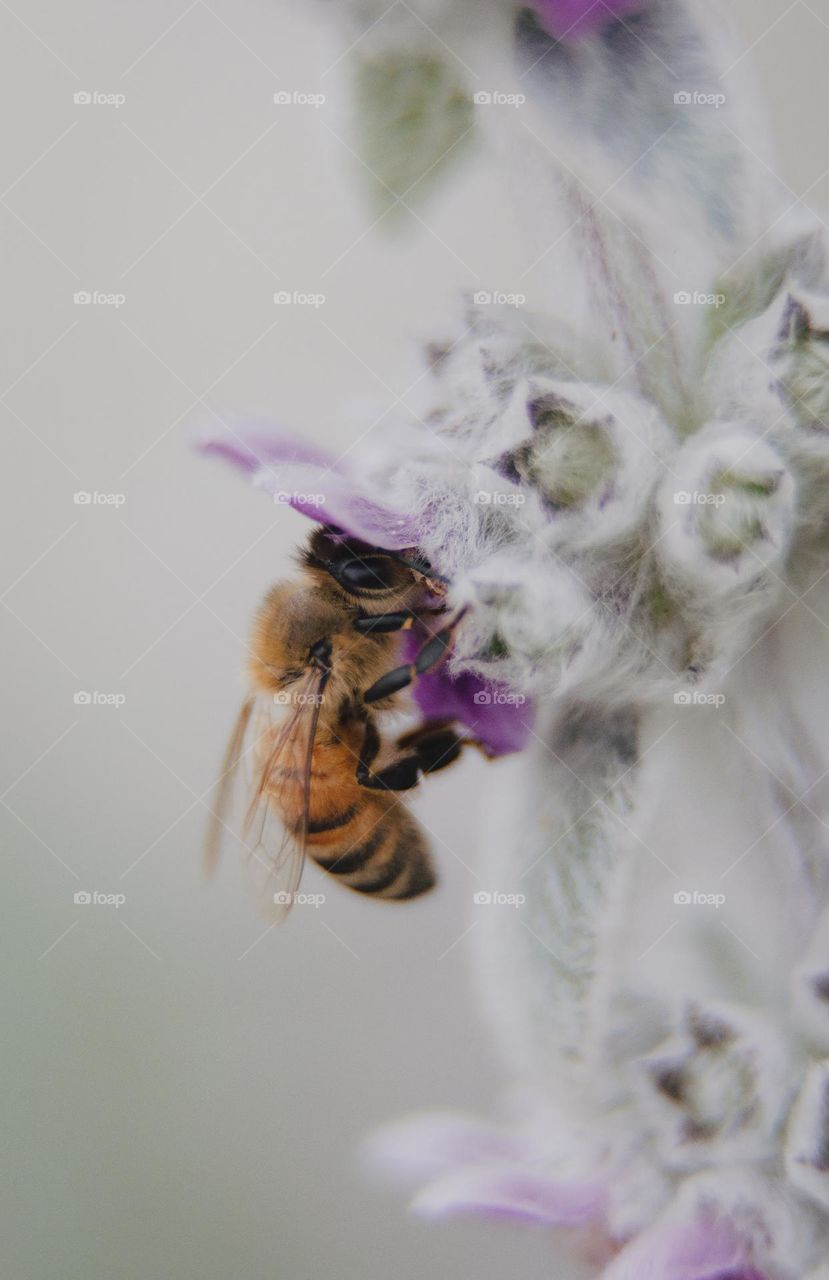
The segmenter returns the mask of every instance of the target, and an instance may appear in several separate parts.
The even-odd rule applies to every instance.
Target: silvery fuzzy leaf
[[[788,285],[814,289],[825,277],[827,266],[827,237],[825,227],[814,217],[798,214],[788,216],[748,252],[741,255],[714,283],[712,291],[723,302],[710,314],[712,341],[729,330],[738,329],[770,308],[778,294]]]
[[[545,1092],[552,1078],[558,1080],[574,1121],[582,1098],[589,1097],[593,1065],[603,1057],[612,969],[606,952],[614,946],[614,926],[620,922],[620,901],[634,841],[626,826],[636,774],[637,721],[632,712],[607,713],[576,706],[538,725],[533,748],[522,757],[522,770],[508,776],[486,816],[488,855],[485,887],[523,896],[520,908],[484,907],[475,912],[476,926],[471,935],[477,948],[484,995],[511,1055],[520,1062],[524,1076]]]
[[[367,180],[373,203],[383,212],[419,200],[444,168],[457,161],[473,124],[472,103],[457,67],[435,41],[433,48],[388,47],[354,53],[353,86],[356,149],[365,167],[360,176]]]
[[[525,8],[516,29],[516,68],[503,87],[526,97],[519,111],[480,115],[501,146],[505,164],[514,158],[516,195],[527,211],[529,260],[536,286],[572,315],[583,332],[598,334],[624,385],[654,398],[664,414],[689,431],[698,425],[697,384],[714,280],[767,231],[780,200],[761,158],[766,148],[757,105],[745,79],[745,63],[715,9],[692,0],[662,0],[608,24],[601,34],[572,44],[557,42]]]
[[[818,1202],[825,1209],[829,1208],[829,1058],[811,1064],[789,1121],[785,1156],[787,1173],[790,1181],[806,1195]]]
[[[821,1054],[829,1054],[829,911],[824,911],[805,955],[792,974],[792,994],[793,1010],[799,1028],[807,1042]]]

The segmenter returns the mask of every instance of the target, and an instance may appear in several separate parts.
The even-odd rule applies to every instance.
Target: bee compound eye
[[[371,556],[362,558],[352,558],[337,565],[337,576],[344,587],[359,592],[386,590],[394,584],[394,564],[388,557]]]

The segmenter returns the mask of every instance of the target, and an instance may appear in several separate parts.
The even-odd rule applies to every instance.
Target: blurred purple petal
[[[763,1275],[750,1265],[745,1244],[730,1225],[722,1220],[701,1219],[696,1222],[657,1227],[638,1237],[622,1251],[604,1273],[601,1280],[764,1280]]]
[[[421,1216],[435,1218],[456,1214],[470,1214],[551,1225],[573,1227],[600,1220],[605,1210],[605,1191],[598,1183],[558,1182],[539,1170],[528,1169],[525,1164],[501,1162],[490,1166],[472,1165],[443,1176],[426,1186],[413,1201],[412,1210]]]
[[[644,8],[646,0],[534,0],[534,6],[542,23],[551,34],[558,39],[568,39],[582,37],[600,29],[614,20]]]
[[[448,719],[460,721],[494,757],[521,750],[529,742],[534,716],[531,701],[514,697],[508,688],[471,673],[464,673],[456,677],[450,676],[445,664],[418,677],[413,687],[413,696],[425,719]],[[424,637],[414,630],[407,638],[405,649],[406,660],[410,660]]]
[[[287,463],[301,463],[336,469],[337,461],[332,455],[272,423],[228,424],[224,431],[203,432],[197,442],[200,451],[207,455],[220,457],[243,471],[253,474],[262,468]]]
[[[203,453],[218,456],[252,477],[253,484],[271,494],[274,500],[289,506],[318,523],[332,525],[349,534],[375,546],[391,550],[417,547],[422,529],[411,516],[378,503],[362,489],[359,477],[349,473],[340,460],[308,443],[302,438],[273,425],[254,424],[203,437],[198,444]]]
[[[384,1174],[409,1185],[414,1185],[463,1166],[501,1160],[516,1161],[528,1155],[520,1135],[492,1122],[487,1122],[471,1115],[448,1110],[417,1113],[388,1124],[374,1134],[366,1149],[369,1162]]]
[[[356,478],[326,467],[298,464],[270,465],[254,473],[253,484],[271,494],[277,502],[287,505],[321,524],[333,525],[344,532],[374,546],[392,550],[400,550],[417,546],[422,528],[409,516],[380,504],[361,491]]]

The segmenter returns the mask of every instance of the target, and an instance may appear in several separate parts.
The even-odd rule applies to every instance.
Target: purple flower
[[[475,738],[483,744],[491,755],[500,756],[521,750],[529,740],[533,719],[532,707],[527,699],[514,698],[507,688],[469,672],[451,677],[444,664],[420,676],[413,687],[413,695],[426,720],[444,719],[457,720],[466,726]],[[404,658],[409,661],[427,636],[423,629],[417,628],[408,634],[404,647]]]
[[[531,1137],[502,1126],[457,1113],[439,1112],[409,1117],[380,1131],[369,1145],[368,1154],[375,1167],[399,1181],[411,1183],[426,1179],[411,1205],[415,1214],[434,1219],[457,1214],[473,1214],[494,1218],[571,1227],[601,1221],[605,1207],[605,1191],[600,1181],[566,1181],[550,1175]]]
[[[385,505],[368,491],[361,476],[348,468],[345,459],[338,459],[297,436],[269,424],[251,424],[221,434],[203,435],[198,444],[204,454],[218,456],[251,478],[254,485],[273,495],[274,501],[289,506],[318,523],[332,526],[346,534],[388,551],[415,551],[428,530],[428,523]],[[492,757],[519,751],[529,739],[532,715],[529,701],[512,698],[507,688],[470,673],[450,677],[445,664],[420,676],[413,686],[413,695],[426,720],[458,720]],[[410,658],[429,635],[420,627],[406,636],[406,656]]]
[[[204,435],[198,443],[202,452],[220,457],[251,477],[254,485],[270,493],[276,502],[289,506],[320,523],[328,524],[371,544],[391,550],[399,550],[416,546],[422,530],[412,517],[382,504],[365,492],[358,476],[349,472],[342,461],[293,434],[271,424],[255,424],[218,434]]]
[[[574,39],[587,36],[607,25],[614,20],[643,8],[644,0],[532,0],[544,27],[557,39]]]
[[[601,1280],[764,1280],[762,1274],[748,1263],[746,1247],[732,1227],[722,1220],[699,1217],[694,1222],[673,1223],[651,1229],[626,1246],[606,1270]]]
[[[606,1221],[608,1190],[603,1176],[564,1177],[550,1170],[549,1151],[538,1128],[520,1129],[488,1122],[468,1115],[448,1111],[418,1114],[389,1125],[374,1135],[366,1150],[371,1164],[386,1178],[420,1186],[412,1202],[412,1211],[428,1218],[475,1214],[488,1218],[590,1229],[582,1237],[588,1250],[597,1245],[599,1253],[611,1259],[600,1280],[764,1280],[764,1275],[752,1265],[748,1245],[727,1219],[700,1211],[691,1219],[678,1218],[662,1222],[629,1240],[614,1239]]]

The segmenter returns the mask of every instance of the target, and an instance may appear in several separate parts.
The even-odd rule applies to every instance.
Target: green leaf
[[[370,172],[366,174],[373,202],[384,212],[404,198],[409,203],[420,198],[436,178],[463,149],[463,143],[473,124],[473,105],[456,70],[437,55],[400,50],[364,57],[358,64],[355,88],[359,155]]]

